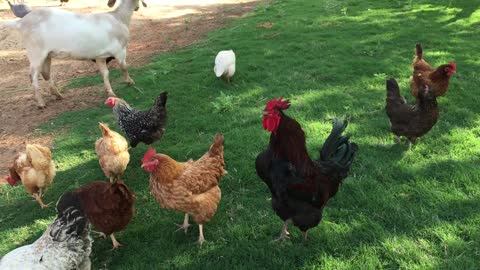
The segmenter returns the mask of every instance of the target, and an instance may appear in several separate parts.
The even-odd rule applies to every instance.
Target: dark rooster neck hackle
[[[306,146],[306,140],[305,135],[299,123],[295,120],[286,115],[281,110],[280,112],[281,118],[279,126],[276,132],[271,134],[270,141],[270,146],[274,153],[275,158],[285,159],[291,162],[295,166],[302,176],[311,176],[315,174],[315,170],[313,166],[313,162],[309,156]]]

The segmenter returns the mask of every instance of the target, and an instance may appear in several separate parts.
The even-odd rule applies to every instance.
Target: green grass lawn
[[[125,175],[126,182],[137,195],[137,214],[124,232],[117,234],[117,239],[126,246],[112,252],[110,240],[95,239],[92,256],[93,269],[480,269],[480,110],[478,92],[480,73],[480,5],[471,0],[368,1],[364,0],[290,0],[261,5],[253,13],[210,35],[205,40],[183,50],[158,56],[151,64],[130,72],[144,94],[122,84],[119,72],[112,72],[115,92],[136,108],[147,109],[162,90],[169,91],[168,109],[169,119],[166,135],[154,147],[180,161],[201,156],[208,148],[215,132],[223,132],[226,138],[225,159],[229,173],[221,182],[223,197],[216,215],[205,227],[206,244],[201,248],[197,247],[198,227],[193,227],[186,236],[181,232],[174,233],[174,224],[183,221],[183,214],[160,208],[149,191],[147,174],[140,167],[140,160],[148,147],[141,145],[131,151],[131,161]],[[349,177],[325,210],[323,220],[318,227],[310,231],[308,243],[303,245],[299,229],[291,228],[292,238],[284,243],[271,242],[279,234],[282,223],[270,208],[270,193],[255,173],[254,158],[268,144],[269,134],[261,127],[261,112],[267,100],[283,95],[293,103],[287,114],[299,121],[306,132],[308,147],[314,159],[331,128],[331,118],[351,115],[352,119],[347,131],[360,148]],[[435,66],[455,60],[458,68],[446,96],[439,99],[440,118],[436,126],[407,153],[404,145],[394,145],[385,110],[385,79],[391,76],[399,80],[402,93],[410,100],[408,81],[416,41],[423,43],[425,59]],[[65,113],[43,128],[43,132],[56,132],[54,157],[58,167],[57,177],[45,196],[45,202],[55,201],[64,192],[95,180],[107,180],[99,167],[93,144],[100,135],[97,122],[106,122],[118,132],[111,109],[104,105],[103,92],[99,94],[98,106],[79,112]],[[53,207],[43,210],[29,198],[21,186],[13,188],[4,186],[0,192],[0,255],[37,239],[56,215]],[[231,86],[215,78],[213,71],[214,56],[221,49],[233,49],[237,56],[237,72]],[[100,75],[93,78],[76,81],[74,85],[101,84]],[[272,21],[274,28],[266,29],[256,25]]]

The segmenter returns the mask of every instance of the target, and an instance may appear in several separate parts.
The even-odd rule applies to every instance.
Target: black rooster
[[[305,241],[307,237],[307,230],[318,225],[322,217],[322,212],[329,199],[335,195],[342,181],[346,178],[358,147],[355,143],[349,142],[349,138],[341,135],[347,125],[347,121],[341,122],[335,120],[332,131],[322,147],[319,160],[311,160],[307,152],[304,132],[298,122],[283,113],[283,110],[288,109],[290,105],[289,101],[284,101],[280,98],[268,102],[264,110],[263,127],[271,133],[269,145],[267,149],[256,157],[256,170],[258,175],[268,186],[272,195],[272,207],[276,213],[284,222],[282,232],[278,240],[288,238],[287,226],[290,221],[302,231]]]

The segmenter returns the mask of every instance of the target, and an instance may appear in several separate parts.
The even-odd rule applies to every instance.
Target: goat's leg
[[[125,80],[125,82],[129,85],[133,85],[135,84],[134,80],[130,77],[128,71],[128,67],[125,60],[121,61],[120,62],[120,68],[124,76]]]
[[[104,82],[104,85],[109,96],[114,97],[116,96],[113,91],[109,80],[109,73],[108,68],[106,64],[106,59],[104,58],[99,58],[95,59],[100,72],[102,74]]]
[[[117,60],[120,65],[120,69],[124,76],[125,80],[125,82],[129,85],[133,85],[135,84],[133,80],[129,75],[128,71],[128,67],[126,63],[126,58],[127,54],[126,49],[125,47],[122,51],[120,51],[115,55],[114,56]]]
[[[40,92],[38,78],[39,72],[39,68],[32,65],[31,64],[30,71],[30,77],[34,94],[34,96],[37,102],[37,106],[40,108],[45,108],[46,106],[44,101],[42,97]]]
[[[43,65],[41,73],[43,78],[47,81],[49,82],[49,88],[51,93],[56,96],[57,99],[63,99],[63,97],[55,85],[53,78],[53,76],[51,76],[51,71],[50,73],[51,67],[51,57],[47,57],[44,62]]]

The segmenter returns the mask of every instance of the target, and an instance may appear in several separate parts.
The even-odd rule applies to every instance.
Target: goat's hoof
[[[42,109],[46,108],[46,105],[44,104],[37,104],[38,109]]]
[[[65,98],[61,95],[54,95],[56,96],[56,100],[62,100]]]
[[[129,78],[124,82],[129,86],[131,86],[135,85],[135,83],[133,79]]]

